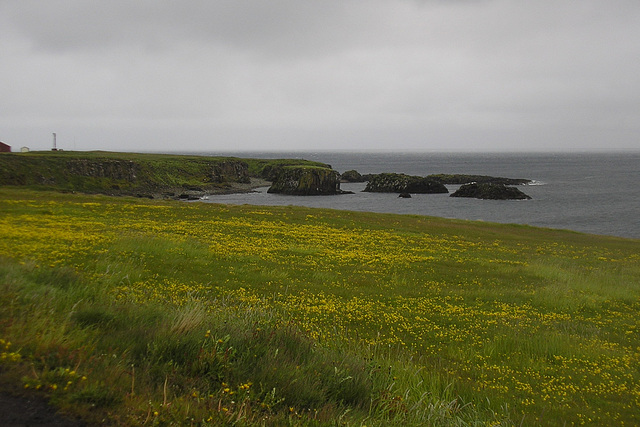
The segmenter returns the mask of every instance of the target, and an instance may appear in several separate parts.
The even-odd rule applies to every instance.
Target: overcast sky
[[[58,134],[58,147],[69,150],[189,151],[383,149],[407,151],[567,151],[640,149],[640,0],[183,0],[0,0],[0,140],[15,148],[50,149],[53,131]]]

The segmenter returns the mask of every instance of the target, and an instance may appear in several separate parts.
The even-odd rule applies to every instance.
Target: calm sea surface
[[[423,215],[496,222],[526,224],[543,227],[566,229],[596,234],[640,238],[640,153],[536,154],[465,154],[419,153],[393,154],[385,153],[309,152],[244,152],[240,153],[198,153],[213,155],[226,155],[250,158],[300,158],[328,163],[339,172],[355,169],[362,174],[369,173],[396,172],[422,176],[438,173],[478,174],[514,178],[527,178],[535,181],[535,185],[518,187],[534,199],[523,201],[501,201],[453,198],[446,194],[416,195],[409,199],[399,199],[397,194],[363,193],[365,184],[342,184],[342,189],[354,191],[355,194],[334,196],[289,196],[266,193],[267,187],[253,193],[209,196],[206,201],[216,203],[268,205],[296,205],[347,210]],[[451,193],[458,186],[449,186]]]

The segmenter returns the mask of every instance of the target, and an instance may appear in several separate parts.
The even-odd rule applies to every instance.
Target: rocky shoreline
[[[158,199],[187,200],[198,200],[206,196],[211,195],[237,194],[253,192],[257,188],[270,186],[271,182],[262,178],[250,178],[250,181],[246,183],[234,182],[229,182],[223,187],[213,188],[206,190],[199,188],[186,189],[184,188],[178,188],[168,189],[160,193],[155,193],[144,195],[136,195],[139,197]]]
[[[460,185],[462,186],[449,197],[466,197],[487,200],[526,200],[532,198],[515,187],[529,184],[533,181],[527,179],[458,174],[452,175],[431,175],[424,177],[393,173],[387,173],[363,175],[354,170],[346,172],[342,175],[330,168],[314,167],[284,167],[272,176],[273,181],[264,180],[253,180],[248,184],[230,183],[226,191],[219,191],[212,194],[238,193],[251,191],[255,188],[270,185],[267,193],[273,193],[293,195],[334,195],[351,193],[340,189],[340,182],[368,182],[363,192],[396,193],[402,198],[410,198],[412,194],[435,194],[450,193],[446,185]],[[179,198],[192,200],[202,197],[200,193],[191,195],[183,193]]]
[[[532,183],[530,179],[495,177],[480,175],[468,175],[460,174],[446,175],[442,174],[436,175],[429,175],[424,177],[393,173],[384,173],[365,176],[361,175],[355,171],[350,171],[346,178],[351,182],[358,182],[367,181],[367,185],[363,191],[367,192],[398,193],[403,198],[410,198],[412,194],[427,194],[448,193],[447,185],[462,185],[457,191],[449,196],[454,197],[466,197],[490,200],[517,200],[530,199],[532,198],[511,185],[526,185]]]
[[[461,197],[474,198],[486,200],[528,200],[532,198],[515,187],[511,187],[498,183],[470,183],[468,184],[463,184],[457,191],[450,195],[450,197]]]
[[[257,188],[269,186],[268,193],[283,194],[298,196],[350,194],[339,187],[341,182],[368,182],[363,192],[397,193],[403,198],[410,198],[412,194],[435,194],[450,193],[446,185],[460,185],[462,186],[449,197],[465,197],[489,200],[526,200],[532,198],[515,187],[530,184],[532,179],[496,177],[481,175],[449,174],[429,175],[425,177],[394,173],[387,173],[363,175],[354,170],[340,174],[327,165],[327,167],[287,166],[269,172],[268,179],[251,177],[248,182],[232,181],[224,182],[224,186],[208,190],[198,189],[176,189],[176,191],[153,195],[154,198],[169,198],[181,200],[197,200],[208,195],[240,193],[251,192]]]
[[[328,164],[297,159],[262,159],[129,153],[91,152],[34,152],[23,154],[9,153],[0,157],[0,185],[21,186],[39,189],[155,199],[196,200],[208,195],[250,192],[259,187],[270,185],[268,192],[291,195],[336,195],[350,193],[340,188],[340,182],[367,182],[364,192],[395,193],[407,195],[449,193],[447,185],[478,185],[456,193],[455,197],[474,197],[488,199],[525,199],[530,197],[505,186],[529,184],[530,180],[479,175],[445,174],[423,176],[414,176],[398,173],[384,173],[363,175],[354,170],[338,173]]]

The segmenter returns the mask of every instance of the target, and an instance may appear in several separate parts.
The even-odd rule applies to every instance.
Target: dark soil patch
[[[42,396],[17,396],[4,391],[0,391],[0,425],[5,426],[49,426],[72,427],[87,426],[83,422],[58,414],[55,409],[50,406]]]

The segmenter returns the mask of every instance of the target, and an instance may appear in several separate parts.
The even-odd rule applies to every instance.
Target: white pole
[[[57,150],[56,143],[56,133],[53,133],[53,151],[56,151]]]

